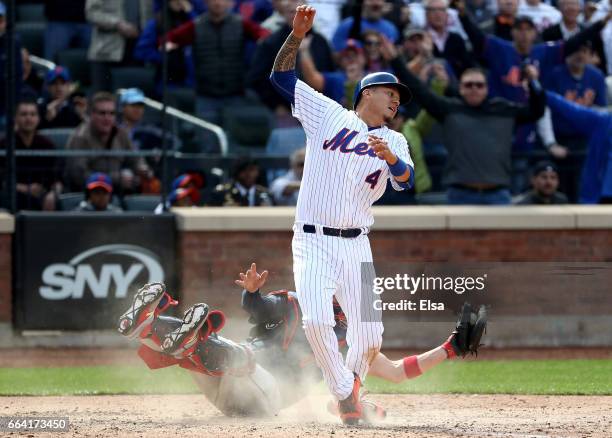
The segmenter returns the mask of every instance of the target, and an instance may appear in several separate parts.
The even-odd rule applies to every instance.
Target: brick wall
[[[376,266],[383,266],[388,263],[419,262],[551,262],[559,261],[576,262],[612,262],[612,230],[465,230],[426,230],[422,231],[374,231],[369,235]],[[187,232],[180,233],[179,250],[182,268],[182,300],[191,303],[200,300],[207,300],[215,306],[221,306],[231,314],[239,303],[239,288],[232,283],[240,270],[247,268],[252,261],[258,262],[258,269],[268,269],[271,274],[269,288],[293,288],[291,244],[291,233],[274,231],[230,232]],[[525,299],[526,306],[539,300],[554,303],[561,309],[566,305],[576,306],[576,300],[563,302],[556,297],[540,297],[534,290],[522,290],[507,299],[512,305]],[[600,303],[593,302],[593,312],[598,311]],[[569,307],[566,312],[576,311],[574,307]]]
[[[11,296],[12,292],[12,259],[11,246],[12,234],[0,234],[0,323],[5,322],[11,322],[12,318],[12,300]]]
[[[572,229],[566,230],[468,230],[374,231],[369,235],[376,267],[412,262],[612,262],[612,229]],[[231,232],[183,231],[179,241],[182,275],[181,299],[183,304],[205,301],[224,310],[233,321],[228,326],[242,325],[238,331],[230,331],[232,335],[245,334],[244,314],[240,309],[240,289],[233,282],[239,271],[247,268],[252,261],[258,262],[258,269],[268,269],[271,274],[266,291],[282,288],[293,288],[291,244],[291,233],[276,231],[237,231]],[[544,289],[530,282],[528,287],[506,287],[488,294],[482,301],[492,306],[492,322],[499,321],[490,334],[491,342],[499,346],[548,345],[591,345],[608,344],[610,336],[600,337],[602,318],[609,321],[612,314],[612,301],[607,293],[576,288],[574,292],[559,293],[553,288]],[[430,345],[446,333],[450,325],[447,314],[444,324],[419,325],[406,319],[406,312],[385,315],[385,345],[420,347]],[[407,341],[406,329],[411,333]]]

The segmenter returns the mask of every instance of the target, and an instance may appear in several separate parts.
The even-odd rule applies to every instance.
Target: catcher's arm
[[[239,274],[240,278],[234,282],[243,288],[242,297],[242,307],[253,319],[255,323],[269,322],[276,322],[282,319],[285,315],[287,311],[287,299],[281,295],[270,294],[263,296],[260,293],[260,288],[264,286],[268,276],[267,269],[260,273],[257,272],[256,263],[252,263],[250,268],[244,273]]]

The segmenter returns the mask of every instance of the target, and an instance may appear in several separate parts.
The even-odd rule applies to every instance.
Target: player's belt
[[[322,227],[323,234],[329,236],[348,238],[354,238],[359,236],[362,232],[362,230],[358,228],[346,229],[342,229],[327,227]],[[316,226],[308,224],[303,224],[303,231],[306,233],[316,233]]]

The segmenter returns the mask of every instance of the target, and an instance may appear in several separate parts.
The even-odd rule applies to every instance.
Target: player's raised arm
[[[282,46],[277,55],[274,64],[272,73],[270,78],[272,83],[280,94],[293,104],[294,102],[295,85],[297,81],[295,73],[296,60],[299,47],[306,34],[312,27],[316,12],[314,8],[306,5],[301,5],[296,8],[296,13],[293,22],[293,29]]]

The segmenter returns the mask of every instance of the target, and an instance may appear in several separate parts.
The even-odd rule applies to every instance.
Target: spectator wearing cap
[[[75,209],[75,211],[86,212],[103,212],[118,213],[123,212],[121,208],[112,204],[111,202],[113,190],[113,187],[111,179],[106,173],[96,172],[89,176],[85,183],[85,198]]]
[[[48,71],[45,77],[45,97],[41,106],[42,119],[41,128],[45,129],[56,128],[64,128],[75,127],[83,122],[82,114],[77,111],[71,99],[71,95],[75,90],[75,86],[71,79],[69,71],[66,67],[57,66],[53,69]],[[57,145],[62,147],[65,145]]]
[[[128,132],[131,142],[137,150],[162,150],[163,130],[157,125],[144,121],[145,107],[145,95],[139,88],[130,88],[125,90],[121,93],[119,101],[121,108],[121,122],[120,127],[124,129]],[[160,167],[161,163],[159,155],[145,158],[153,172],[141,176],[141,181],[142,193],[161,193],[161,188],[160,180],[161,172]],[[168,147],[176,149],[180,148],[181,143],[179,138],[171,132],[167,132],[166,136],[168,140]]]
[[[98,151],[134,151],[135,149],[129,138],[128,133],[116,124],[116,105],[115,98],[112,94],[105,92],[98,92],[92,96],[91,100],[89,120],[83,122],[77,127],[68,140],[67,149]],[[73,190],[79,190],[89,174],[96,172],[102,172],[108,174],[111,178],[114,186],[119,188],[121,193],[133,193],[139,185],[134,175],[148,174],[149,168],[141,157],[82,156],[84,157],[71,157],[67,159],[66,170],[66,181]]]
[[[587,204],[612,203],[612,113],[585,107],[569,101],[555,93],[547,91],[547,101],[553,116],[559,120],[567,130],[576,135],[582,136],[587,141],[587,154],[582,172],[579,197],[579,202]]]
[[[259,42],[252,58],[257,61],[251,63],[246,79],[246,86],[257,94],[263,103],[271,109],[279,117],[285,116],[290,117],[291,111],[288,102],[276,90],[272,85],[269,79],[276,55],[292,30],[292,24],[296,8],[299,3],[295,0],[282,0],[280,9],[283,19],[283,23],[281,27],[270,35]],[[324,36],[313,29],[308,35],[311,39],[308,53],[311,57],[318,71],[331,71],[336,70],[331,48]],[[298,62],[297,63],[298,76],[301,72]]]
[[[222,124],[222,112],[225,107],[245,104],[245,97],[246,47],[248,42],[255,42],[269,35],[268,31],[255,22],[245,19],[231,11],[232,5],[231,0],[206,0],[207,12],[196,18],[185,23],[169,32],[165,49],[169,51],[192,45],[195,69],[196,108],[199,116],[213,123]]]
[[[265,187],[257,184],[257,181],[260,175],[260,168],[256,161],[248,159],[241,159],[235,165],[231,181],[225,184],[219,184],[212,193],[210,205],[217,206],[242,206],[246,207],[267,206],[273,205],[271,196]]]
[[[448,17],[448,5],[447,0],[425,0],[424,3],[426,14],[426,30],[431,36],[433,43],[433,56],[439,58],[445,59],[451,67],[455,76],[459,77],[465,69],[474,65],[471,55],[467,51],[463,38],[458,34],[447,29]]]
[[[446,71],[446,81],[456,79],[453,70],[445,59],[434,57],[433,50],[434,46],[430,33],[418,28],[407,28],[404,34],[404,39],[402,47],[402,52],[404,56],[408,61],[407,65],[411,72],[419,77],[426,82],[430,82],[436,74],[440,66]]]
[[[312,40],[308,36],[302,42],[298,50],[299,56],[299,65],[302,71],[304,81],[313,88],[329,97],[342,105],[346,108],[352,109],[354,93],[355,88],[359,82],[365,75],[366,60],[364,51],[358,42],[352,39],[348,41],[343,50],[340,51],[337,56],[340,68],[338,71],[321,72],[317,69],[309,51],[310,44]]]
[[[172,197],[174,193],[175,201],[180,197],[186,196],[188,195],[193,206],[199,206],[201,202],[201,191],[204,186],[204,179],[201,174],[193,172],[195,173],[187,173],[177,176],[172,182],[170,194],[166,201],[166,206],[168,209],[172,206],[176,206],[172,202]],[[163,211],[163,204],[160,203],[155,210],[155,214],[161,214]],[[181,191],[179,196],[179,190]]]
[[[272,182],[270,186],[270,192],[274,199],[276,205],[280,205],[293,206],[297,205],[297,201],[301,184],[303,173],[306,152],[305,148],[294,151],[290,158],[290,170],[284,175],[279,177]]]
[[[577,51],[583,45],[598,38],[598,34],[606,23],[602,21],[580,32],[564,42],[534,44],[537,37],[537,30],[532,19],[524,16],[517,17],[514,22],[512,31],[513,41],[509,42],[495,36],[484,34],[472,21],[465,12],[465,8],[462,0],[457,3],[461,21],[471,41],[474,52],[482,58],[489,70],[489,91],[492,96],[499,96],[518,103],[523,103],[528,99],[526,91],[522,85],[522,67],[527,63],[538,64],[542,81],[546,83],[551,72],[554,67],[563,64],[565,57]],[[515,136],[514,146],[516,150],[524,152],[532,151],[536,142],[535,125],[528,124],[519,127]]]
[[[0,0],[0,78],[5,79],[6,59],[7,59],[6,48],[6,28],[7,24],[6,19],[6,8],[4,3]],[[21,92],[23,72],[22,60],[21,56],[17,56],[15,64],[15,84],[16,86],[15,95],[19,96]],[[5,93],[5,88],[4,83],[0,87],[0,129],[4,129],[6,124],[6,103],[7,99]],[[14,39],[15,53],[19,54],[21,51],[21,44],[18,36]]]
[[[203,2],[193,0],[168,0],[166,12],[162,11],[162,4],[161,0],[155,0],[154,5],[155,17],[147,23],[137,41],[133,54],[135,59],[156,65],[157,94],[161,96],[162,74],[162,54],[159,48],[159,42],[163,32],[163,15],[166,14],[169,29],[175,28],[186,22],[194,19],[204,12]],[[186,46],[168,53],[168,65],[173,67],[168,69],[168,86],[173,87],[193,87],[195,82],[194,77],[194,66],[192,50],[192,46]]]
[[[142,0],[86,0],[85,11],[86,19],[93,27],[87,58],[91,63],[91,71],[92,87],[94,91],[110,90],[111,69],[129,63],[132,59],[133,48],[139,33],[139,13]]]
[[[81,48],[85,49],[89,47],[91,36],[91,25],[86,21],[85,14],[85,6],[86,0],[53,0],[44,2],[46,22],[45,31],[45,36],[44,55],[46,59],[56,61],[56,56],[60,51],[71,48]]]
[[[334,51],[338,52],[342,50],[346,47],[347,41],[351,38],[358,38],[361,34],[367,30],[374,30],[380,33],[390,40],[395,43],[399,40],[399,31],[393,23],[383,17],[386,11],[385,0],[363,0],[363,3],[358,27],[359,31],[357,35],[353,35],[355,24],[355,17],[349,17],[342,20],[335,32],[332,40],[332,44]]]
[[[17,208],[21,210],[55,210],[56,192],[61,192],[62,188],[60,177],[59,161],[56,157],[31,155],[33,156],[16,156]],[[34,100],[22,100],[17,104],[15,118],[15,150],[51,150],[56,149],[51,141],[37,132],[40,119],[37,105]],[[4,173],[5,169],[5,158],[0,157],[0,186],[6,181]],[[0,144],[0,149],[6,149],[6,139],[1,139]]]
[[[559,175],[558,170],[554,164],[550,162],[544,161],[536,164],[532,172],[531,181],[531,190],[521,195],[514,203],[517,205],[559,205],[568,203],[568,199],[566,195],[558,191],[559,183]]]
[[[121,114],[121,122],[120,126],[128,132],[131,140],[134,140],[134,132],[140,125],[144,116],[145,104],[144,106],[145,98],[144,94],[139,88],[130,88],[125,90],[120,96]]]
[[[519,16],[525,16],[531,18],[539,34],[540,33],[549,27],[558,24],[562,18],[561,12],[555,7],[543,2],[540,0],[521,0],[519,4],[518,13]]]

